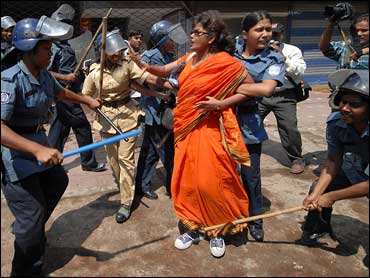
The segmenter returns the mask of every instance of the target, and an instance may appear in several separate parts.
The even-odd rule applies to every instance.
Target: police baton
[[[66,152],[62,153],[63,158],[66,158],[80,153],[85,152],[96,149],[102,146],[103,146],[117,142],[121,140],[127,140],[127,138],[132,137],[138,135],[142,133],[142,128],[138,128],[133,130],[111,137],[82,147]],[[44,164],[38,161],[38,165],[41,166]]]

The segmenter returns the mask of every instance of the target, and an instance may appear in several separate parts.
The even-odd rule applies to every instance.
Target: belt
[[[250,106],[237,106],[237,113],[256,113],[258,110],[258,106],[256,105],[252,105]]]
[[[43,128],[43,124],[39,124],[41,125],[26,127],[12,126],[8,126],[15,132],[21,134],[27,134],[38,133],[39,131],[46,130]]]
[[[102,100],[104,101],[102,102],[104,106],[109,107],[118,108],[118,107],[126,104],[132,99],[129,97],[124,98],[119,100],[113,101],[106,101]]]

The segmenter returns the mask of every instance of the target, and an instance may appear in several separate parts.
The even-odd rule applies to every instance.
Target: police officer
[[[171,180],[173,167],[174,153],[174,137],[173,133],[162,125],[161,118],[166,106],[164,102],[155,97],[144,96],[141,100],[141,104],[145,112],[145,129],[143,141],[141,148],[137,166],[136,184],[137,190],[141,188],[146,198],[153,199],[158,199],[158,195],[153,190],[151,181],[160,158],[166,170],[167,175],[166,180],[166,189],[167,195],[171,196]],[[164,20],[156,23],[151,27],[150,34],[150,40],[148,44],[149,49],[142,54],[141,60],[150,65],[155,65],[162,66],[174,61],[173,52],[175,41],[170,37],[170,33],[174,26],[171,22]],[[160,148],[157,147],[165,136],[168,138]],[[178,39],[179,44],[184,42]]]
[[[304,199],[303,204],[309,212],[306,218],[301,239],[301,243],[307,245],[314,245],[318,243],[320,238],[326,235],[334,236],[330,223],[333,203],[340,200],[364,196],[368,196],[369,192],[369,78],[368,71],[364,70],[340,70],[329,76],[329,82],[339,88],[334,100],[334,104],[339,106],[340,111],[332,113],[328,118],[327,123],[327,132],[328,154],[322,170],[319,179],[313,183],[310,189],[309,195]]]
[[[52,39],[67,39],[73,34],[73,27],[67,24],[58,22],[43,16],[39,20],[34,18],[27,18],[19,21],[14,28],[13,37],[13,42],[16,48],[22,52],[22,58],[17,64],[1,73],[1,155],[3,163],[1,171],[3,176],[2,189],[9,207],[15,218],[12,228],[15,237],[11,276],[40,276],[44,260],[45,240],[45,224],[62,196],[68,184],[68,178],[61,164],[63,160],[62,154],[56,149],[49,147],[46,135],[42,125],[48,122],[48,110],[55,98],[68,100],[83,103],[94,109],[100,106],[99,102],[90,97],[82,97],[62,87],[46,69],[50,62]]]
[[[11,52],[12,48],[12,33],[13,29],[16,24],[16,23],[12,17],[8,16],[5,16],[1,17],[1,71],[5,70],[6,68],[10,67],[9,62],[12,62],[4,58]],[[14,61],[14,58],[9,59]]]
[[[54,113],[50,125],[48,137],[51,146],[63,152],[64,146],[68,138],[71,128],[76,136],[77,142],[79,147],[93,143],[92,130],[89,122],[80,104],[60,101],[55,104]],[[53,55],[48,69],[55,78],[64,86],[70,85],[71,91],[80,92],[83,80],[83,75],[74,72],[77,64],[75,52],[70,45],[67,40],[54,42],[52,48]],[[105,163],[98,163],[94,151],[89,151],[80,153],[81,164],[82,170],[98,172],[106,170]],[[75,10],[68,4],[63,4],[50,16],[55,20],[71,24],[75,14]]]
[[[142,84],[146,82],[159,87],[173,88],[169,83],[141,69],[130,59],[124,55],[124,50],[128,47],[127,42],[123,40],[118,30],[110,31],[106,36],[106,50],[105,48],[106,59],[103,70],[103,82],[101,96],[103,103],[102,110],[123,133],[137,127],[140,111],[135,103],[130,97],[130,88],[140,91],[140,92],[159,96],[159,94],[136,87],[132,87],[133,84]],[[134,154],[136,137],[132,137],[125,141],[121,141],[117,143],[106,146],[107,156],[117,182],[118,182],[121,198],[121,205],[116,214],[116,223],[123,223],[129,218],[134,197],[135,187],[134,181],[135,175],[135,159]],[[95,63],[90,66],[90,72],[86,78],[82,91],[83,94],[92,96],[97,93],[100,86],[100,78],[101,64]],[[94,129],[100,131],[102,138],[107,138],[117,133],[102,117],[99,117],[93,124]],[[101,47],[101,36],[98,36],[96,43],[97,48]],[[166,99],[163,93],[161,97]]]
[[[261,184],[260,163],[260,159],[262,151],[262,142],[268,139],[258,108],[258,104],[263,96],[271,96],[277,86],[281,86],[284,81],[285,70],[284,57],[280,54],[274,51],[270,50],[267,46],[272,36],[272,20],[270,15],[265,11],[256,11],[246,15],[242,22],[242,36],[243,40],[237,40],[236,50],[234,56],[237,59],[241,61],[256,83],[239,86],[235,95],[223,100],[218,100],[210,98],[206,101],[198,102],[198,107],[208,109],[222,109],[239,103],[236,108],[238,121],[243,137],[244,142],[250,154],[251,166],[247,167],[241,164],[241,177],[249,199],[249,215],[252,216],[262,214],[263,200]],[[262,220],[248,222],[249,231],[252,237],[257,241],[263,241],[264,237],[263,223]],[[245,95],[249,97],[246,101]]]

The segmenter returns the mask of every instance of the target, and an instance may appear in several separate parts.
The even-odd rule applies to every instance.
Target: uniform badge
[[[280,75],[279,74],[281,70],[281,65],[273,65],[269,67],[268,71],[269,75],[274,76]]]
[[[8,92],[2,91],[1,94],[1,103],[9,103],[10,97],[10,93]]]

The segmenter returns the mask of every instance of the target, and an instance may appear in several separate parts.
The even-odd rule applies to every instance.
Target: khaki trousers
[[[113,144],[104,145],[107,153],[107,159],[111,167],[115,178],[119,185],[120,194],[121,200],[121,204],[125,205],[130,207],[133,201],[135,192],[135,160],[134,153],[135,149],[136,137],[130,137],[126,143],[125,139]],[[100,132],[103,139],[108,138],[113,136],[111,134]]]

